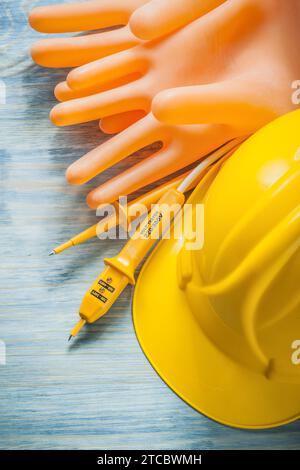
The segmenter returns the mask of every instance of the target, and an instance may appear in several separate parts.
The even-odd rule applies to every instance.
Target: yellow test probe
[[[106,266],[103,272],[99,275],[85,295],[79,311],[80,320],[71,332],[69,339],[76,336],[83,326],[87,323],[93,323],[101,317],[106,314],[128,284],[135,285],[135,271],[144,258],[161,235],[162,228],[165,224],[165,220],[170,221],[171,210],[174,211],[174,207],[180,208],[184,205],[185,199],[184,192],[188,190],[194,181],[199,181],[213,164],[227,159],[241,143],[243,139],[235,139],[214,152],[202,162],[193,170],[187,176],[176,188],[172,188],[164,194],[151,210],[148,216],[142,222],[139,228],[117,256],[104,260]],[[177,215],[172,212],[172,219]]]
[[[148,212],[152,204],[154,204],[169,190],[177,187],[189,173],[188,171],[172,180],[150,191],[128,203],[127,207],[128,215],[128,220],[129,224],[134,218],[130,213],[135,214],[136,210],[139,210],[139,215],[143,216],[143,208],[145,209],[144,213]],[[121,208],[119,204],[117,204],[117,211],[116,215],[109,215],[99,222],[73,237],[66,242],[53,249],[49,255],[56,255],[72,247],[83,243],[86,241],[119,225],[119,211]],[[194,181],[189,189],[193,189],[198,182]]]

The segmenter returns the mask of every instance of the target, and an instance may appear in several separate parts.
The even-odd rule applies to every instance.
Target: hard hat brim
[[[149,361],[159,375],[176,394],[198,411],[217,422],[237,428],[256,429],[269,428],[286,424],[300,418],[300,385],[286,384],[269,380],[261,374],[255,373],[234,361],[223,353],[207,338],[189,307],[185,294],[178,286],[177,275],[177,257],[183,242],[171,238],[160,242],[145,264],[138,278],[133,300],[133,318],[136,334],[141,347]],[[204,294],[199,300],[199,308],[210,316],[212,307]],[[193,197],[187,202],[193,202]]]

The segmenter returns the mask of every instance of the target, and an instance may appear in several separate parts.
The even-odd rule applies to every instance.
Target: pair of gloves
[[[102,132],[116,135],[78,160],[69,167],[65,176],[71,184],[83,184],[108,168],[142,148],[159,141],[162,145],[160,150],[90,192],[87,198],[88,205],[94,209],[101,204],[115,201],[121,195],[129,194],[193,163],[232,139],[249,135],[278,116],[296,108],[292,101],[292,83],[300,77],[300,0],[93,0],[82,3],[57,5],[35,8],[30,15],[30,23],[33,28],[43,33],[57,33],[91,31],[119,26],[112,30],[74,37],[41,40],[32,47],[32,58],[39,64],[46,67],[72,67],[65,82],[56,85],[55,94],[60,103],[53,108],[50,115],[51,121],[58,126],[72,125],[99,119]]]

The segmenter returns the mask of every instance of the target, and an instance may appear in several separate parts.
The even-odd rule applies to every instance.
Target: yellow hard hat
[[[177,394],[197,410],[222,423],[240,428],[266,428],[284,424],[300,417],[300,359],[299,344],[300,340],[300,109],[274,121],[248,139],[220,169],[214,167],[201,182],[188,201],[194,214],[197,204],[204,203],[204,243],[202,248],[192,250],[188,247],[187,238],[162,240],[145,264],[138,279],[133,302],[133,316],[137,337],[144,352],[159,375]]]

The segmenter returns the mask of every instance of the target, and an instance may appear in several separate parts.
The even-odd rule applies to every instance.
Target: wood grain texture
[[[65,76],[66,72],[42,69],[32,64],[28,52],[29,46],[39,36],[26,25],[26,13],[36,4],[52,3],[50,0],[42,1],[0,0],[0,78],[5,82],[7,89],[7,104],[0,108],[1,198],[1,236],[0,240],[1,260],[0,275],[1,305],[0,339],[7,345],[7,366],[0,366],[0,449],[245,449],[276,448],[300,449],[300,422],[279,429],[253,432],[230,429],[213,422],[197,413],[173,394],[154,372],[139,348],[133,329],[131,317],[131,292],[128,288],[123,297],[106,317],[84,331],[70,347],[67,342],[68,332],[76,320],[78,306],[86,289],[102,267],[101,260],[104,255],[112,255],[121,246],[120,242],[94,241],[56,257],[48,258],[47,254],[54,246],[95,221],[95,216],[85,205],[86,187],[73,187],[66,185],[63,172],[69,164],[105,138],[99,131],[96,123],[64,129],[55,129],[46,116],[54,103],[53,92],[54,85]],[[125,162],[97,178],[97,184],[124,167]]]

